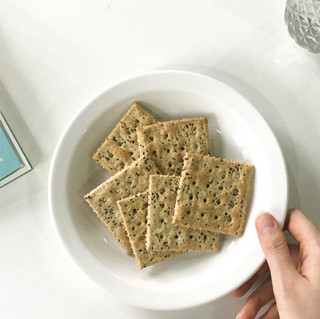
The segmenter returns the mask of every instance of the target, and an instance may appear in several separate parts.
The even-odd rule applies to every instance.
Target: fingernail
[[[240,317],[240,316],[242,309],[241,309],[236,318],[237,319],[241,318]]]
[[[274,220],[272,216],[270,214],[266,213],[262,213],[256,217],[256,225],[259,232],[263,234],[269,231],[274,228]]]

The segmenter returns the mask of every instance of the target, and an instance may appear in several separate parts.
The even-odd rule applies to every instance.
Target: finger
[[[270,270],[269,269],[267,262],[265,262],[253,276],[247,281],[238,288],[231,293],[234,297],[240,297],[247,293],[257,279]]]
[[[237,318],[238,319],[253,319],[264,305],[265,305],[271,300],[275,297],[274,296],[271,280],[269,277],[265,282],[250,295],[246,301],[244,305]]]
[[[295,244],[288,244],[288,246],[292,261],[293,261],[294,265],[298,272],[300,272],[299,271],[301,267],[301,262],[299,254],[300,253],[300,249],[299,245]]]
[[[290,256],[289,250],[283,233],[279,225],[272,215],[268,213],[263,212],[256,217],[256,228],[260,243],[268,263],[270,270],[273,283],[275,287],[277,286],[281,287],[281,285],[291,282],[293,278],[297,273],[292,260]]]
[[[301,243],[305,242],[320,243],[320,233],[316,226],[298,209],[294,208],[295,209],[289,209],[285,225],[289,232],[297,241]]]
[[[273,303],[269,308],[266,313],[259,318],[260,319],[280,319],[278,311],[276,304],[277,303]]]

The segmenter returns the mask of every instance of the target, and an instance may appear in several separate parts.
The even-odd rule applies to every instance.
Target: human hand
[[[298,209],[293,209],[288,211],[286,222],[284,227],[301,245],[290,245],[290,251],[284,235],[274,217],[267,213],[260,214],[256,219],[256,227],[259,240],[267,261],[257,272],[254,276],[236,290],[232,292],[232,295],[239,297],[245,294],[259,277],[270,271],[271,276],[249,296],[236,319],[254,319],[261,308],[274,298],[277,303],[273,303],[264,315],[259,319],[273,319],[277,318],[286,319],[320,319],[320,233],[312,222]]]

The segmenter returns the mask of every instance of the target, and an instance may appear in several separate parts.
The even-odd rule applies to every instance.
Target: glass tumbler
[[[287,0],[285,12],[285,21],[287,25],[289,33],[294,40],[301,46],[313,53],[320,53],[320,0]]]

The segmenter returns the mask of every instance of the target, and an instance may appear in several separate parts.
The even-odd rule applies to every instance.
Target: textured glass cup
[[[287,25],[289,33],[294,40],[301,46],[313,53],[320,53],[320,0],[287,0],[287,3],[285,13],[285,21]]]

